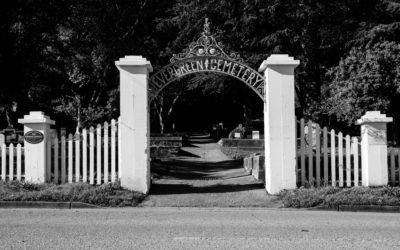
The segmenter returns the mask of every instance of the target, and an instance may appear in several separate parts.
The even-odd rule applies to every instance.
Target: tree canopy
[[[278,0],[253,1],[243,0],[222,0],[217,2],[210,0],[180,0],[166,1],[144,0],[135,1],[121,0],[93,0],[83,1],[61,0],[5,0],[0,11],[0,105],[17,101],[23,109],[42,109],[64,123],[86,126],[118,115],[118,72],[113,62],[126,55],[142,55],[151,61],[155,70],[167,65],[173,53],[179,52],[201,34],[205,17],[209,18],[214,36],[225,45],[227,50],[238,52],[250,66],[257,68],[271,53],[286,53],[302,61],[296,72],[296,112],[298,116],[307,116],[317,119],[323,116],[333,116],[351,123],[366,110],[380,109],[395,117],[399,117],[398,104],[398,48],[400,41],[400,0],[341,0],[337,1],[297,0],[282,1]],[[228,83],[233,80],[215,75],[208,75],[189,79],[185,84],[178,83],[165,92],[163,97],[164,115],[168,113],[178,91],[189,93],[176,101],[180,106],[191,101],[190,92],[201,88],[204,95],[228,92],[236,85]],[[157,109],[152,105],[155,114]]]

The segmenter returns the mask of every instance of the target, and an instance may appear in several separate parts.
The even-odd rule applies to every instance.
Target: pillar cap
[[[116,66],[145,66],[148,68],[149,72],[152,72],[153,70],[151,63],[145,58],[142,56],[125,56],[124,58],[120,58],[118,62],[117,60],[115,63]]]
[[[268,66],[291,66],[295,67],[299,65],[300,63],[300,61],[295,59],[287,54],[273,54],[270,56],[265,60],[262,63],[258,70],[260,72],[264,72]]]
[[[22,119],[18,119],[18,123],[23,124],[27,124],[40,123],[54,125],[55,123],[55,121],[50,119],[50,117],[43,114],[45,113],[41,111],[32,111],[28,114],[30,115],[24,115],[24,118]]]
[[[379,111],[367,111],[365,115],[364,115],[359,119],[357,120],[356,125],[363,125],[369,123],[386,123],[393,122],[393,118],[392,117],[388,117],[384,114],[380,114],[382,113]]]

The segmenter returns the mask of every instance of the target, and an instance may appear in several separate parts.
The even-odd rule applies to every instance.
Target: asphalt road
[[[0,249],[7,249],[400,249],[400,214],[337,212],[273,209],[260,208],[256,209],[232,208],[124,208],[118,209],[71,210],[32,209],[0,209]]]

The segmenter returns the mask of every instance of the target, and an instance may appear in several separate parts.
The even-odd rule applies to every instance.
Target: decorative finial
[[[191,43],[188,48],[187,48],[182,52],[177,54],[173,54],[173,57],[169,60],[173,63],[177,61],[196,56],[219,56],[236,62],[243,63],[243,60],[240,55],[233,52],[229,54],[226,53],[223,48],[221,43],[216,41],[214,37],[210,31],[210,23],[208,18],[206,16],[205,21],[203,27],[203,31],[201,36],[196,41]]]
[[[206,36],[209,36],[210,32],[210,28],[209,26],[210,24],[207,17],[205,19],[204,29],[204,33],[202,33]]]

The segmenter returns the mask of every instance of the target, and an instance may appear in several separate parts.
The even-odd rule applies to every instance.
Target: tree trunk
[[[160,96],[154,101],[154,105],[156,109],[157,114],[158,114],[160,129],[160,133],[163,134],[165,126],[162,113],[163,113],[163,109],[164,101],[162,96]],[[156,105],[159,104],[159,107]]]

